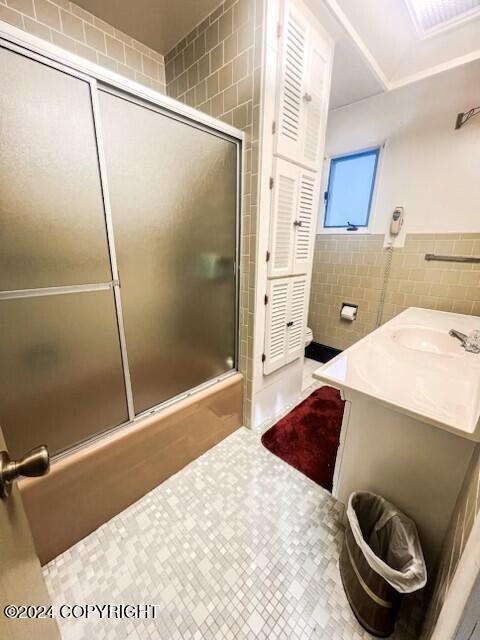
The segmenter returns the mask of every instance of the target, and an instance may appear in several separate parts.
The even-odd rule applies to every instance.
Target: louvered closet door
[[[269,277],[288,275],[292,269],[295,238],[295,221],[298,215],[298,194],[299,170],[297,166],[281,159],[277,159],[275,165],[272,202],[270,244],[271,257],[269,263]]]
[[[267,375],[284,365],[300,357],[304,351],[306,316],[306,301],[307,275],[270,280],[268,284],[268,297],[266,317],[266,342],[264,372]]]
[[[287,318],[289,302],[290,283],[291,279],[277,279],[268,281],[268,300],[266,314],[265,351],[264,373],[268,374],[281,367],[286,363],[287,352]]]
[[[293,2],[285,0],[281,46],[278,83],[279,87],[277,114],[277,132],[276,151],[279,155],[296,160],[302,155],[303,109],[304,105],[303,100],[306,68],[308,24],[305,17],[297,8]]]
[[[325,44],[315,31],[310,30],[308,36],[307,57],[302,101],[303,105],[301,163],[315,170],[319,170],[322,157],[324,143],[330,87],[330,81],[332,58],[331,48]]]
[[[287,363],[296,359],[302,355],[304,351],[306,315],[305,311],[306,303],[306,292],[307,278],[305,275],[289,279],[289,297],[287,319],[286,361]]]
[[[298,169],[299,175],[299,189],[297,210],[294,222],[295,234],[294,238],[293,269],[294,274],[307,273],[310,269],[313,251],[313,243],[315,234],[316,216],[318,208],[318,193],[319,195],[318,182],[314,174],[306,170]]]

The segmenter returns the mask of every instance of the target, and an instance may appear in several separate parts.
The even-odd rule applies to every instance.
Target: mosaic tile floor
[[[45,567],[44,574],[54,604],[156,604],[156,619],[125,620],[111,619],[59,620],[63,640],[210,640],[300,640],[313,639],[336,640],[360,640],[372,637],[357,624],[344,595],[337,565],[343,534],[340,522],[342,506],[328,493],[262,447],[258,433],[242,428]],[[395,640],[408,640],[418,637],[399,625]]]
[[[311,374],[323,364],[319,362],[305,357],[303,371],[302,387],[302,391],[308,388],[316,382]]]

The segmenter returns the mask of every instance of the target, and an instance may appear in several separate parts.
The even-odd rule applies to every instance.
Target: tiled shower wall
[[[314,341],[339,349],[345,349],[374,329],[378,322],[385,322],[410,306],[414,306],[468,314],[480,315],[480,269],[478,265],[470,264],[425,261],[424,257],[426,253],[450,255],[480,256],[480,234],[407,234],[404,247],[393,249],[390,274],[386,274],[389,251],[384,248],[384,236],[379,234],[350,237],[343,235],[317,235],[316,239],[309,314],[309,326],[313,329]],[[340,319],[340,310],[343,302],[358,304],[358,318],[352,322]],[[382,289],[385,285],[385,296],[383,310],[381,306]]]
[[[240,286],[241,291],[240,310],[240,352],[239,367],[245,378],[245,423],[250,415],[251,400],[253,335],[254,289],[258,173],[260,104],[261,60],[263,37],[264,0],[226,0],[173,48],[165,57],[167,89],[168,95],[200,110],[242,130],[245,134],[242,198]]]
[[[422,638],[426,640],[430,638],[442,607],[449,590],[460,559],[476,519],[480,516],[480,445],[477,445],[458,500],[442,549],[440,566],[436,580],[432,598],[425,622]]]
[[[163,56],[67,0],[0,0],[0,21],[4,21],[122,75],[165,94],[165,76]]]

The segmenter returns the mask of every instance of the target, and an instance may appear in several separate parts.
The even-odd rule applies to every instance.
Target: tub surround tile
[[[80,7],[66,0],[0,0],[0,19],[89,60],[136,81],[162,93],[166,93],[165,68],[163,56],[127,35]]]

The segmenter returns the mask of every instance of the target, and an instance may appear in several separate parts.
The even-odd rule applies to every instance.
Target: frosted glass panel
[[[100,92],[100,99],[114,231],[118,256],[127,347],[136,413],[138,413],[232,368],[234,356],[235,314],[235,285],[234,270],[236,227],[236,145],[229,141],[108,93]]]
[[[0,301],[0,422],[12,457],[21,456],[31,447],[44,443],[55,453],[127,420],[127,413],[118,334],[112,291],[96,291],[87,293],[59,295]]]
[[[0,47],[0,290],[7,290],[103,282],[111,280],[99,171],[89,88],[88,83]]]

